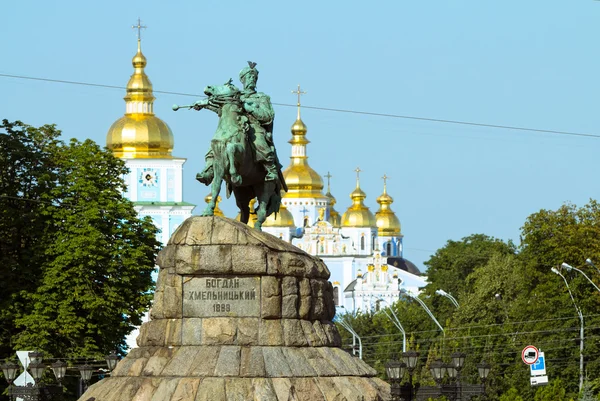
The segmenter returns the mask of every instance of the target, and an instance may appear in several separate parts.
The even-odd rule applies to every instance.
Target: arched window
[[[364,236],[365,235],[361,236],[361,250],[365,250],[365,240]]]
[[[333,292],[334,304],[336,307],[339,306],[339,286],[338,288],[337,286],[333,288]]]
[[[391,241],[389,242],[387,242],[386,247],[386,254],[389,256],[394,256],[396,255],[392,255],[392,246]]]

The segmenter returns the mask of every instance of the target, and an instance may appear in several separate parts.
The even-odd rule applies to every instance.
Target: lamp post
[[[86,391],[93,373],[94,369],[94,367],[90,365],[86,364],[83,365],[78,367],[78,369],[80,373],[81,379],[82,384],[83,382],[82,390],[80,395],[84,393]]]
[[[561,267],[570,272],[570,271],[574,270],[579,272],[600,292],[600,288],[581,270],[572,266],[568,264],[563,262],[561,265]]]
[[[115,368],[119,360],[119,358],[114,350],[113,349],[105,358],[108,368],[112,375],[112,372]]]
[[[583,385],[583,377],[584,359],[583,355],[584,343],[584,321],[582,313],[580,309],[575,302],[573,295],[571,291],[568,283],[565,277],[555,267],[551,267],[551,271],[561,277],[565,283],[571,299],[576,310],[580,321],[580,367],[579,388],[579,392],[581,392]],[[562,264],[565,265],[565,263]]]
[[[387,312],[386,308],[381,309],[388,318],[399,330],[402,334],[403,338],[402,347],[402,351],[405,352],[406,350],[406,333],[403,327],[389,302],[383,298],[379,297],[374,297],[375,296],[371,297],[379,301],[385,302],[388,306],[391,313],[391,315]]]
[[[402,291],[402,292],[418,302],[421,306],[440,329],[445,336],[445,332],[444,329],[424,302],[416,295],[409,291],[405,290]]]
[[[461,375],[461,371],[464,365],[466,357],[465,353],[458,352],[454,352],[451,356],[452,363],[453,367],[456,372],[457,394],[458,400],[462,400],[462,392]]]
[[[62,386],[62,381],[66,375],[67,365],[68,364],[64,362],[59,360],[55,362],[51,365],[52,370],[59,385],[60,386]]]
[[[356,340],[358,339],[359,351],[359,358],[362,359],[362,342],[360,337],[347,321],[345,321],[340,315],[336,314],[333,321],[339,323],[342,327],[352,334],[353,338],[353,355],[355,355]],[[343,306],[339,307],[343,309]]]
[[[12,395],[12,391],[13,383],[16,378],[19,371],[19,365],[13,362],[7,362],[3,364],[2,363],[1,367],[3,374],[9,385],[9,396],[11,400],[13,399]]]
[[[585,262],[589,265],[595,268],[598,272],[600,275],[600,269],[594,264],[590,258],[587,258]]]
[[[400,384],[405,372],[406,366],[405,362],[400,362],[394,359],[386,363],[385,367],[387,375],[391,382],[391,389],[392,401],[399,401],[404,400]]]
[[[456,308],[459,308],[459,304],[455,298],[450,294],[441,289],[439,289],[434,292],[437,294],[443,296],[449,299],[453,303]]]
[[[491,369],[491,365],[485,361],[481,361],[477,366],[479,375],[482,382],[482,393],[485,397],[485,395],[486,384],[487,378]]]

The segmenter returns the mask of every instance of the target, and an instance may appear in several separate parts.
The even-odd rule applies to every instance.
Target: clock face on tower
[[[144,168],[141,172],[139,181],[143,186],[148,187],[154,187],[158,185],[158,172],[155,170],[151,168]]]

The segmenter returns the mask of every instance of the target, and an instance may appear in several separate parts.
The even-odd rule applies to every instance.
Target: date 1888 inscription
[[[217,317],[221,316],[240,317],[258,317],[260,312],[260,277],[240,277],[226,278],[204,277],[195,277],[183,282],[183,312],[185,317]]]

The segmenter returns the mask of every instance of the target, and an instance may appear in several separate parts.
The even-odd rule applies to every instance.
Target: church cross
[[[386,189],[387,179],[391,178],[389,177],[385,174],[384,175],[382,178],[384,182],[384,192],[386,192]]]
[[[356,172],[357,176],[357,189],[359,186],[359,175],[362,170],[358,167],[354,170]]]
[[[291,93],[297,94],[298,100],[297,98],[297,102],[298,112],[297,119],[300,119],[300,113],[301,99],[301,95],[308,93],[306,91],[302,91],[300,87],[300,84],[298,84],[297,90],[290,91],[293,92]]]
[[[327,189],[329,193],[330,191],[330,178],[332,178],[332,176],[328,170],[328,173],[325,175],[323,176],[327,178],[328,185]]]
[[[141,41],[141,29],[145,29],[148,27],[141,25],[141,21],[140,18],[138,18],[137,25],[132,25],[132,29],[137,29],[138,31],[137,33],[138,41]]]

